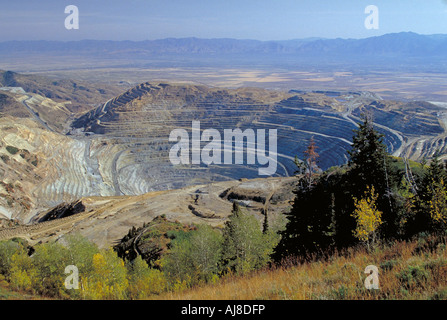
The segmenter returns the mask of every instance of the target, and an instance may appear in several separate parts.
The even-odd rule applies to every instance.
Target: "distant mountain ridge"
[[[169,38],[157,40],[134,41],[85,40],[68,42],[60,41],[14,41],[0,42],[0,55],[35,53],[48,53],[115,56],[128,55],[137,57],[161,54],[183,54],[206,55],[237,54],[249,55],[276,54],[284,54],[308,56],[312,55],[323,56],[327,55],[336,56],[382,55],[420,57],[426,56],[433,57],[444,57],[447,49],[447,35],[442,34],[434,35],[423,35],[410,32],[402,32],[361,39],[323,39],[317,38],[275,41],[243,40],[225,38],[213,39],[189,38]]]

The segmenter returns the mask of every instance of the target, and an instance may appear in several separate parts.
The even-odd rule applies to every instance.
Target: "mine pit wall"
[[[213,128],[222,132],[226,129],[276,129],[278,133],[278,159],[277,175],[284,176],[293,175],[295,171],[294,156],[301,155],[312,136],[319,147],[320,165],[323,169],[346,162],[346,152],[350,146],[354,124],[331,110],[310,108],[302,99],[287,99],[275,104],[266,104],[246,97],[226,96],[225,92],[188,95],[172,92],[163,93],[166,87],[155,86],[145,83],[107,102],[102,106],[90,112],[73,123],[75,127],[84,126],[85,130],[94,132],[105,140],[110,139],[114,141],[114,147],[110,149],[97,145],[94,138],[88,142],[79,138],[69,153],[65,155],[67,174],[44,186],[38,195],[42,198],[49,199],[48,203],[55,205],[61,202],[88,195],[135,195],[157,190],[163,190],[182,187],[188,185],[243,178],[258,178],[257,167],[228,165],[192,166],[175,167],[170,164],[168,156],[172,143],[167,140],[172,129],[182,128],[190,132],[193,119],[200,121],[202,130]],[[389,132],[386,141],[390,149],[398,148],[399,140]],[[84,154],[84,160],[77,155]]]

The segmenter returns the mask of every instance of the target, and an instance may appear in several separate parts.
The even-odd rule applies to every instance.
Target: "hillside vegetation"
[[[401,241],[378,247],[372,252],[363,247],[358,247],[343,251],[321,260],[310,261],[297,265],[290,261],[291,265],[283,265],[251,273],[244,276],[228,276],[217,283],[196,287],[179,292],[169,292],[156,296],[151,296],[152,299],[209,300],[331,300],[377,300],[381,299],[394,300],[447,300],[447,265],[446,238],[434,238],[426,235],[412,241]],[[367,265],[376,265],[379,269],[379,290],[367,290],[364,285],[367,275],[364,271]]]
[[[283,264],[242,274],[228,273],[220,278],[216,276],[193,285],[185,280],[174,281],[165,273],[150,267],[139,257],[132,264],[119,259],[114,252],[105,250],[100,251],[80,238],[72,237],[69,241],[69,248],[80,255],[72,261],[64,255],[63,248],[55,244],[42,245],[36,248],[36,254],[32,260],[15,241],[0,243],[0,254],[2,258],[0,282],[0,299],[153,299],[210,300],[257,300],[261,299],[274,300],[324,300],[331,299],[368,300],[372,299],[407,300],[447,300],[447,266],[446,237],[437,237],[423,234],[411,241],[399,241],[379,246],[370,252],[363,246],[354,247],[334,254],[323,259],[314,259],[298,264],[292,259]],[[81,290],[66,290],[64,286],[64,272],[65,264],[75,263],[80,266]],[[367,290],[364,285],[367,275],[364,271],[367,265],[376,265],[379,269],[379,290]],[[9,250],[10,254],[15,251],[10,260],[4,260],[4,253]],[[7,261],[12,263],[5,268]]]

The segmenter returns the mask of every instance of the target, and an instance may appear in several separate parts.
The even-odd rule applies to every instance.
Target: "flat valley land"
[[[202,84],[212,87],[234,88],[249,87],[286,91],[290,90],[309,91],[367,91],[375,93],[384,99],[413,100],[422,100],[436,102],[447,102],[447,74],[441,70],[437,73],[436,68],[429,71],[420,71],[416,65],[413,70],[404,68],[391,69],[356,66],[347,67],[341,66],[316,65],[312,66],[295,64],[282,67],[274,66],[264,66],[254,63],[252,67],[247,63],[231,65],[228,61],[223,65],[211,61],[195,67],[196,61],[189,66],[188,60],[171,62],[167,61],[153,61],[127,62],[122,59],[113,60],[109,59],[85,59],[77,57],[58,57],[49,59],[44,56],[35,56],[31,62],[27,57],[1,57],[0,62],[0,70],[10,70],[20,73],[37,74],[56,79],[71,79],[88,82],[122,86],[123,90],[148,81],[193,84]]]

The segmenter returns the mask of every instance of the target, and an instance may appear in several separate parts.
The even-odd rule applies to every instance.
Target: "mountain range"
[[[293,60],[303,59],[313,61],[317,59],[328,58],[330,62],[357,60],[362,61],[401,61],[404,56],[409,64],[415,59],[425,63],[443,61],[445,66],[447,46],[447,35],[443,34],[431,35],[423,35],[410,32],[402,32],[361,39],[331,39],[315,38],[280,41],[269,41],[226,39],[172,38],[142,41],[107,41],[103,40],[61,41],[16,41],[0,42],[0,56],[39,54],[50,55],[73,55],[91,57],[139,59],[163,55],[182,55],[186,57],[202,57],[227,59],[244,58],[256,59],[258,57],[268,60],[279,56],[285,56]]]

